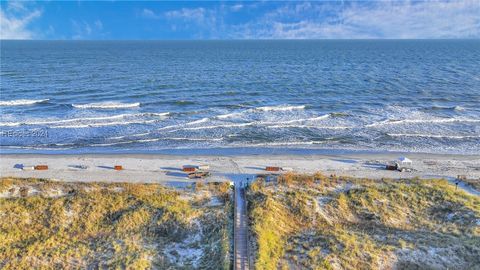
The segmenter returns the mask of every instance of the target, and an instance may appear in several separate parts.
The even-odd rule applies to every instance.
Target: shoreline
[[[194,152],[192,153],[150,153],[130,152],[108,153],[71,153],[67,154],[63,153],[4,153],[0,152],[0,158],[5,157],[48,157],[52,158],[59,157],[112,157],[117,156],[133,158],[156,158],[160,157],[165,158],[208,157],[230,157],[232,158],[239,157],[313,157],[323,158],[330,157],[355,157],[359,158],[364,157],[386,157],[397,158],[401,156],[405,156],[415,158],[430,158],[447,159],[445,158],[472,160],[480,160],[480,155],[466,154],[452,154],[409,152],[353,152],[345,151],[325,153],[316,153],[300,152],[298,151],[290,153],[279,152],[275,153],[258,153],[254,154],[230,151],[228,154],[221,154],[214,152],[199,154]]]
[[[106,151],[102,150],[94,151],[82,151],[75,150],[71,151],[59,150],[47,150],[21,151],[9,149],[0,149],[0,156],[17,155],[41,155],[54,156],[58,155],[63,156],[110,156],[114,155],[135,156],[228,156],[261,156],[263,155],[272,156],[293,155],[291,156],[312,155],[323,156],[336,155],[385,155],[408,156],[462,156],[480,159],[480,154],[465,153],[433,152],[392,151],[380,150],[332,148],[302,148],[286,147],[284,148],[278,147],[215,147],[213,148],[179,148],[152,150],[130,150]]]
[[[270,166],[287,167],[298,173],[308,173],[321,172],[326,175],[331,175],[378,179],[383,178],[442,178],[451,179],[463,174],[470,178],[480,178],[480,156],[471,156],[447,154],[429,154],[411,153],[407,154],[387,153],[314,154],[268,154],[248,155],[240,153],[236,155],[204,155],[144,154],[71,154],[67,155],[53,154],[0,154],[0,177],[27,177],[44,178],[62,181],[87,182],[141,182],[150,183],[173,182],[193,182],[198,180],[189,180],[181,170],[182,165],[197,165],[206,164],[210,166],[212,175],[204,180],[199,181],[236,181],[259,174],[266,174],[265,167]],[[400,156],[406,156],[413,161],[413,172],[386,171],[383,164],[396,159]],[[41,164],[48,165],[49,169],[45,171],[28,171],[20,169],[20,165],[27,166],[32,166]],[[119,171],[113,170],[113,165],[122,165],[125,170]],[[87,169],[79,169],[74,166],[85,165]]]

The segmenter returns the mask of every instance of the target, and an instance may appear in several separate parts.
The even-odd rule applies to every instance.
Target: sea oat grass
[[[362,179],[332,176],[328,177],[321,174],[309,175],[289,173],[280,177],[277,184],[256,183],[248,192],[252,230],[256,244],[256,268],[261,269],[281,269],[285,268],[312,269],[410,269],[414,268],[427,269],[469,269],[480,264],[480,199],[455,188],[445,180],[438,179],[426,180],[414,179],[396,180],[384,179],[380,180]]]
[[[99,183],[70,183],[31,179],[19,179],[5,178],[0,180],[1,195],[0,200],[0,269],[65,269],[92,268],[149,269],[156,268],[189,269],[193,268],[212,269],[229,269],[230,231],[228,220],[231,212],[230,191],[227,184],[207,185],[195,191],[181,191],[155,184]],[[221,203],[213,207],[196,204],[200,192],[204,198],[218,198]],[[194,251],[196,255],[185,258],[179,255],[175,256],[175,250]]]

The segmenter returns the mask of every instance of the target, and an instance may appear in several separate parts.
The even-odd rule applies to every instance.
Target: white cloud
[[[9,1],[7,5],[7,10],[17,12],[26,11],[25,2],[17,1]]]
[[[96,20],[94,23],[94,24],[96,28],[96,29],[101,30],[103,29],[103,24],[101,20]]]
[[[0,8],[0,39],[31,39],[37,36],[33,31],[28,28],[31,22],[38,18],[42,16],[42,11],[37,9],[31,10],[25,7],[24,3],[16,2],[9,2],[6,10],[5,11]]]
[[[153,11],[149,9],[145,8],[144,8],[141,13],[141,16],[145,18],[152,19],[158,19],[161,17],[158,15]]]
[[[223,5],[216,8],[206,9],[201,7],[199,8],[183,8],[178,10],[174,10],[163,13],[163,17],[169,21],[172,30],[177,31],[184,31],[182,30],[192,31],[192,38],[203,39],[222,38],[225,34],[225,26],[223,20],[226,15],[226,11]]]
[[[169,19],[182,19],[187,21],[204,22],[206,18],[206,9],[202,8],[196,8],[192,9],[186,8],[181,8],[183,9],[170,11],[164,13],[165,17]]]
[[[286,4],[264,15],[260,19],[237,26],[232,36],[236,38],[267,38],[290,39],[323,38],[480,38],[480,3],[476,0],[468,0],[466,1],[439,1],[417,2],[404,1],[380,2],[355,2],[345,5],[326,3],[308,3]]]
[[[238,4],[231,6],[230,9],[231,10],[234,12],[236,12],[240,11],[243,7],[243,5],[241,4]]]
[[[71,39],[79,40],[84,39],[101,39],[108,38],[109,32],[102,31],[104,30],[103,22],[98,19],[92,22],[81,20],[76,20],[72,19],[70,20],[72,32]]]
[[[364,29],[373,29],[379,37],[388,38],[461,38],[480,37],[480,2],[476,1],[457,1],[453,2],[435,1],[430,2],[419,2],[391,3],[387,5],[379,5],[375,8],[369,9],[365,7],[356,7],[347,9],[341,14],[341,18],[347,26],[358,32]]]

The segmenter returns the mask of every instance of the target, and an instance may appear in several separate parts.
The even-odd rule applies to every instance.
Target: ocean
[[[149,153],[183,149],[187,151],[206,149],[294,149],[352,151],[385,151],[472,154],[480,154],[480,40],[330,40],[266,41],[1,41],[0,148],[1,153],[109,153],[126,152]]]

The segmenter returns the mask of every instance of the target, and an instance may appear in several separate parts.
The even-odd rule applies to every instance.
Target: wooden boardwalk
[[[246,210],[245,188],[242,182],[237,182],[235,186],[235,213],[234,236],[234,269],[252,269],[250,265],[248,247],[248,226]]]

